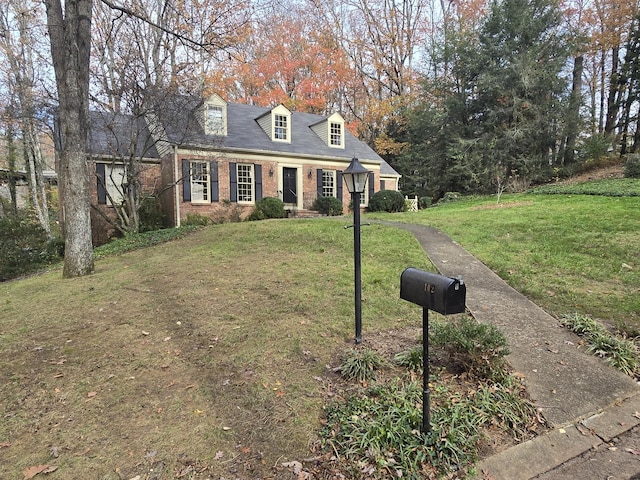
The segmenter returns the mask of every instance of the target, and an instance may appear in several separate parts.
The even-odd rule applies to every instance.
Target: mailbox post
[[[423,408],[422,433],[429,433],[431,429],[430,422],[430,394],[429,383],[428,314],[429,308],[443,315],[461,313],[465,312],[466,288],[461,278],[452,278],[409,267],[401,275],[400,298],[411,302],[423,307]]]

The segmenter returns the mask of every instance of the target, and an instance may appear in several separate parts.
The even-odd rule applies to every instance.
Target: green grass
[[[364,217],[428,225],[441,229],[487,265],[515,288],[552,313],[558,316],[577,312],[603,319],[632,335],[640,332],[640,198],[578,195],[560,195],[521,194],[517,195],[503,195],[499,205],[493,197],[467,198],[415,213],[391,214],[369,214]]]
[[[340,364],[343,352],[354,344],[353,232],[344,228],[350,219],[282,220],[208,226],[177,240],[98,258],[94,275],[62,280],[60,270],[0,285],[0,478],[22,478],[25,467],[55,463],[60,478],[146,478],[162,464],[162,478],[173,478],[195,460],[203,469],[189,478],[252,478],[269,476],[283,461],[308,457],[327,393],[325,383],[318,380]],[[432,269],[412,234],[381,225],[371,225],[362,231],[363,342],[376,332],[420,324],[420,315],[413,306],[399,298],[399,275],[408,265]],[[110,245],[118,253],[131,246],[127,238],[124,245]],[[56,459],[49,454],[52,445],[61,453]]]

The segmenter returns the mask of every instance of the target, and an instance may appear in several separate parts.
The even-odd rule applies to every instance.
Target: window
[[[335,197],[336,193],[335,189],[336,185],[335,176],[336,178],[336,172],[332,170],[322,170],[322,196],[327,197]]]
[[[342,140],[342,124],[338,123],[330,122],[330,145],[333,146],[338,146],[338,147],[343,145]]]
[[[207,105],[206,114],[206,133],[213,135],[224,135],[225,131],[224,118],[224,114],[223,107],[216,105]]]
[[[192,161],[190,164],[190,180],[191,202],[211,202],[209,187],[210,185],[209,172],[209,162]]]
[[[109,164],[101,163],[96,163],[97,188],[98,204],[107,205],[121,205],[124,201],[128,186],[126,172],[124,165]]]
[[[275,114],[274,117],[274,138],[278,140],[287,140],[287,133],[288,127],[287,120],[287,116],[283,115]]]
[[[252,203],[254,198],[253,181],[254,174],[253,165],[249,164],[237,164],[237,199],[238,203]]]

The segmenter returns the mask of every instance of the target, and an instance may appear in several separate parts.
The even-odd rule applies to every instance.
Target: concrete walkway
[[[560,325],[557,320],[508,285],[492,271],[443,233],[431,227],[390,222],[386,224],[407,230],[413,233],[434,265],[442,275],[455,277],[461,276],[466,285],[466,304],[473,317],[481,322],[492,323],[498,326],[508,341],[511,353],[507,358],[510,364],[522,377],[531,398],[552,430],[548,433],[483,461],[478,467],[478,473],[494,480],[513,480],[534,478],[631,429],[640,423],[640,389],[636,381],[607,365],[603,360],[584,352],[584,347],[579,348],[580,339]]]

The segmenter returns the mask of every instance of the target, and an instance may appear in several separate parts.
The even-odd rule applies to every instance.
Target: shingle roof
[[[90,127],[87,142],[87,150],[90,154],[117,157],[159,158],[155,143],[146,121],[143,117],[106,112],[91,111],[89,115]]]
[[[207,135],[195,115],[204,102],[190,97],[176,97],[165,101],[157,115],[164,129],[164,136],[170,143],[186,148],[212,148],[216,149],[270,154],[295,155],[325,159],[343,160],[347,163],[355,156],[362,162],[371,162],[379,164],[383,175],[399,175],[394,169],[372,149],[349,132],[345,132],[345,148],[331,148],[310,127],[326,120],[329,116],[298,112],[291,112],[291,143],[273,141],[260,126],[256,119],[268,113],[272,109],[251,105],[232,103],[227,103],[227,136]],[[121,155],[128,152],[130,132],[135,131],[143,132],[138,136],[138,152],[147,150],[145,157],[157,158],[158,154],[155,147],[150,148],[143,139],[150,138],[148,123],[141,124],[142,118],[136,119],[125,115],[103,114],[92,112],[92,125],[89,143],[92,153],[112,155],[115,150]]]

